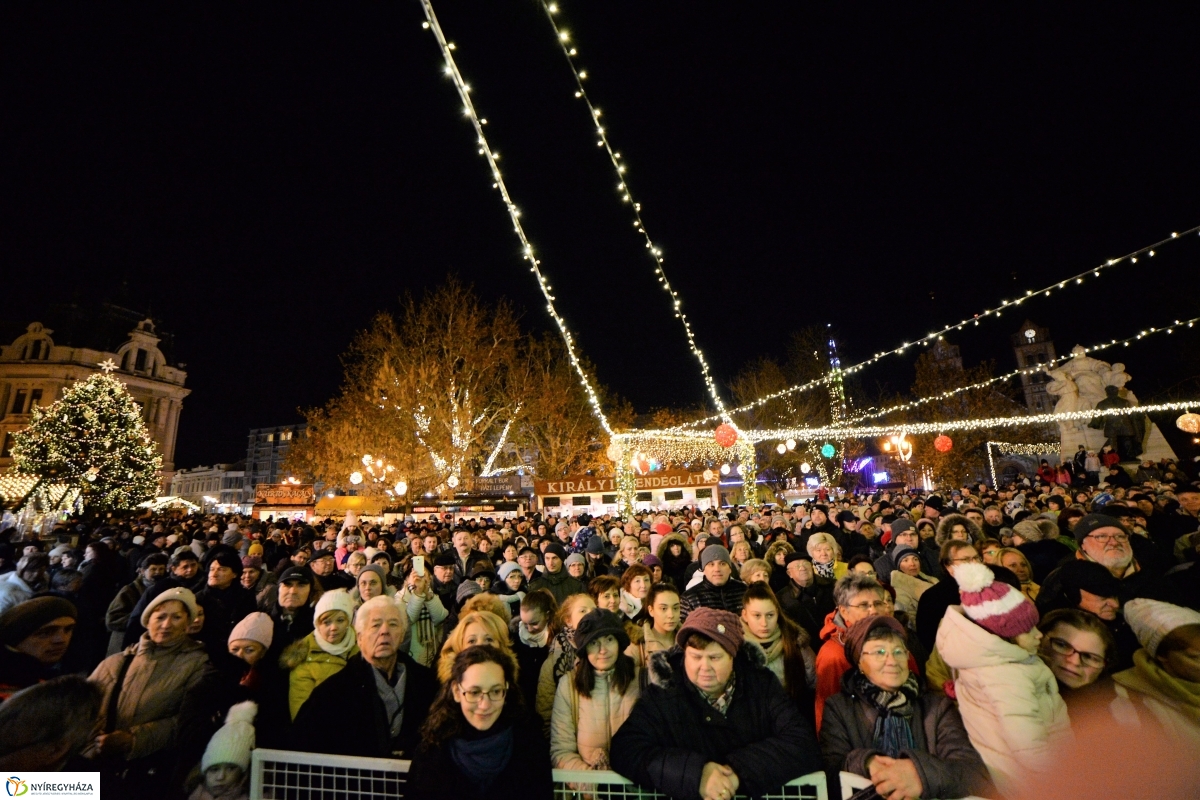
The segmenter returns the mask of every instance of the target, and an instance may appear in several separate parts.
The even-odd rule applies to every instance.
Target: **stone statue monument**
[[[1055,413],[1138,406],[1137,397],[1125,386],[1131,379],[1122,363],[1111,364],[1088,356],[1084,348],[1078,345],[1072,349],[1072,359],[1056,367],[1045,369],[1047,393],[1056,397]],[[1070,459],[1080,444],[1088,450],[1098,452],[1107,442],[1119,453],[1122,461],[1136,461],[1139,456],[1147,459],[1176,458],[1158,428],[1143,414],[1102,416],[1058,421],[1060,436],[1060,457]]]
[[[1147,432],[1148,420],[1144,414],[1137,412],[1125,415],[1098,416],[1089,423],[1089,428],[1103,430],[1107,443],[1114,448],[1122,461],[1135,461],[1142,453],[1142,445]],[[1120,387],[1113,385],[1106,385],[1106,398],[1096,405],[1096,410],[1120,409],[1134,407],[1135,403],[1119,396]]]

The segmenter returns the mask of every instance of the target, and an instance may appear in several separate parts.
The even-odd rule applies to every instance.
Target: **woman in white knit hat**
[[[1134,653],[1134,667],[1113,675],[1118,694],[1130,703],[1137,712],[1147,711],[1162,726],[1170,740],[1178,742],[1194,755],[1200,753],[1200,612],[1151,599],[1133,599],[1125,605],[1124,616],[1143,648]],[[1139,719],[1147,715],[1138,712]]]
[[[315,628],[313,632],[286,648],[280,658],[280,667],[291,671],[289,678],[289,706],[292,720],[296,717],[301,707],[317,686],[344,668],[348,660],[358,654],[356,635],[352,624],[356,606],[354,599],[344,589],[324,592],[317,602],[314,613]]]

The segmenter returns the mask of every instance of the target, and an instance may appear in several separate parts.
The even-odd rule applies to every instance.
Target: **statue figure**
[[[1142,452],[1142,444],[1147,432],[1147,419],[1144,413],[1137,412],[1132,414],[1108,415],[1095,418],[1089,423],[1089,427],[1103,431],[1109,445],[1115,449],[1122,461],[1135,461]],[[1133,407],[1135,403],[1120,397],[1120,387],[1115,385],[1105,386],[1106,398],[1095,405],[1096,410],[1120,409]]]
[[[1093,409],[1097,400],[1084,396],[1076,377],[1078,371],[1068,370],[1068,364],[1056,368],[1045,370],[1047,377],[1046,389],[1049,394],[1058,398],[1054,408],[1054,413],[1085,411]],[[1089,450],[1099,450],[1104,443],[1104,437],[1100,432],[1090,429],[1088,425],[1089,419],[1058,420],[1061,446],[1069,456],[1080,444]],[[1093,382],[1085,378],[1084,384]]]

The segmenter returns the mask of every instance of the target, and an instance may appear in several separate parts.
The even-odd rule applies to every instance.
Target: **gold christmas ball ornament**
[[[1176,424],[1178,428],[1188,433],[1193,434],[1200,433],[1200,414],[1189,412],[1177,417]]]

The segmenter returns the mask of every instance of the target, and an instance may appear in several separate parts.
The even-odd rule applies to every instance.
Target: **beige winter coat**
[[[609,672],[595,672],[595,684],[590,697],[581,697],[574,685],[574,672],[563,675],[558,684],[553,707],[550,732],[550,753],[554,768],[570,770],[609,770],[609,753],[612,737],[629,716],[639,696],[639,681],[636,673],[623,695],[617,693]]]
[[[971,741],[985,762],[998,789],[1007,797],[1017,796],[1023,784],[1036,786],[1039,781],[1054,781],[1053,750],[1071,738],[1068,712],[1051,671],[1037,656],[989,632],[964,616],[960,606],[950,606],[937,632],[936,649],[952,671],[959,709]]]
[[[101,726],[103,730],[108,722],[105,717],[122,660],[131,652],[134,656],[127,669],[118,700],[118,717],[111,729],[129,731],[135,740],[128,758],[134,760],[174,746],[178,722],[177,716],[187,691],[194,687],[211,667],[203,645],[188,638],[167,649],[155,644],[146,632],[138,642],[120,653],[110,656],[100,663],[89,678],[103,688],[104,698],[101,707]]]
[[[905,611],[910,621],[915,624],[919,599],[923,593],[938,582],[937,578],[921,573],[919,578],[908,575],[896,568],[891,574],[889,581],[896,593],[895,604],[895,611]]]

